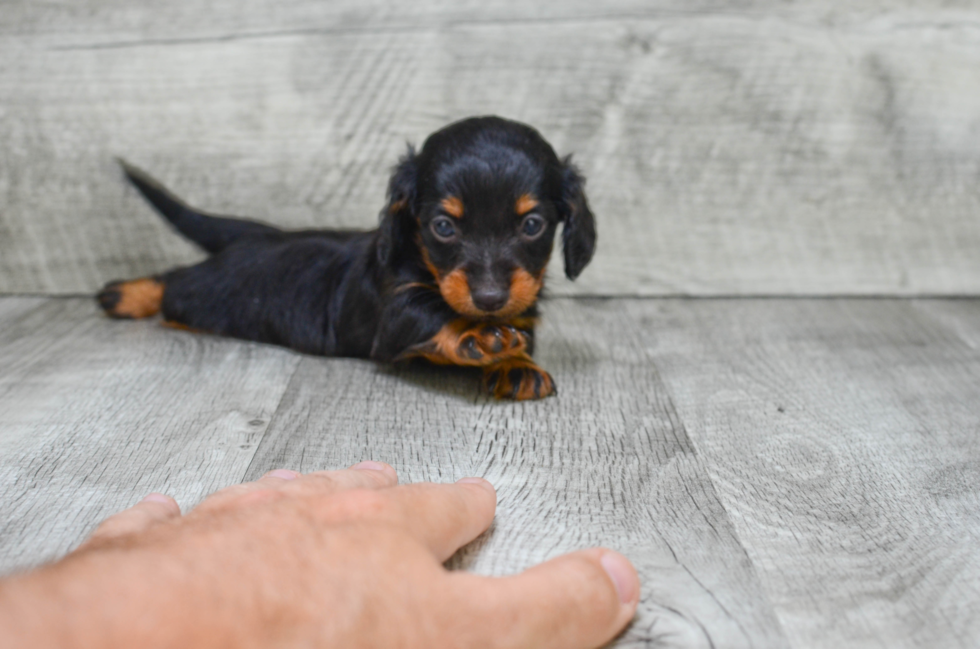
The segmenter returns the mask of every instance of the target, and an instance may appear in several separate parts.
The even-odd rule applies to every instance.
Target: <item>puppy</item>
[[[284,346],[306,353],[331,356],[365,357],[388,363],[420,357],[436,364],[481,367],[486,391],[498,398],[536,399],[557,393],[553,379],[532,360],[538,300],[559,222],[563,224],[562,243],[566,276],[574,280],[589,262],[596,246],[595,221],[583,189],[584,180],[568,158],[561,160],[536,129],[497,117],[478,117],[454,123],[430,135],[418,153],[411,147],[393,170],[379,228],[370,231],[316,230],[287,232],[259,222],[209,215],[192,209],[143,172],[122,161],[128,179],[180,233],[211,254],[205,261],[152,277],[108,283],[96,298],[107,314],[117,318],[144,318],[161,312],[168,325]]]

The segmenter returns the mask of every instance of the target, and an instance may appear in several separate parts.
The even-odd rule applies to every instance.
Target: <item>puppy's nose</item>
[[[489,286],[481,286],[471,291],[472,300],[475,306],[482,311],[491,312],[496,311],[504,306],[507,302],[509,298],[509,291],[505,288]]]

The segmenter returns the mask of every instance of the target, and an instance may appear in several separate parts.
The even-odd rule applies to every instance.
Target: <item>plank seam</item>
[[[238,479],[239,484],[243,482],[246,476],[248,476],[256,459],[263,445],[266,441],[269,431],[279,415],[283,401],[288,393],[304,360],[303,358],[299,358],[290,374],[288,379],[271,415],[269,417],[264,428],[261,436],[254,447],[254,451],[244,471]]]

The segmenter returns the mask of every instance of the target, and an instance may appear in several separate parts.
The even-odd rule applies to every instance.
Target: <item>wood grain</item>
[[[487,574],[511,574],[564,552],[602,544],[626,553],[639,569],[645,589],[637,620],[621,639],[621,646],[768,647],[786,643],[726,516],[652,365],[642,355],[645,336],[617,309],[609,310],[606,303],[557,300],[548,303],[536,359],[556,378],[560,396],[540,402],[509,404],[488,401],[479,394],[479,375],[422,366],[391,372],[360,361],[305,358],[300,364],[245,478],[253,479],[276,467],[306,471],[345,466],[368,458],[394,464],[403,481],[447,481],[475,475],[488,478],[499,490],[498,512],[492,531],[455,558],[452,565]]]
[[[599,218],[600,248],[594,263],[574,285],[562,279],[557,254],[551,287],[555,295],[974,294],[980,289],[980,224],[975,179],[980,171],[980,9],[929,1],[882,4],[868,0],[837,7],[818,2],[652,3],[624,0],[611,4],[487,2],[442,3],[242,2],[187,0],[162,6],[81,0],[71,3],[7,2],[0,22],[0,142],[0,292],[90,292],[107,280],[137,276],[200,259],[198,253],[175,236],[123,184],[111,157],[122,154],[155,173],[193,203],[217,211],[259,217],[288,226],[372,226],[382,204],[386,173],[408,140],[417,142],[450,120],[473,114],[498,113],[533,123],[563,152],[573,152],[589,178],[590,198]]]
[[[391,462],[405,482],[485,475],[499,488],[499,516],[490,531],[451,560],[449,565],[486,574],[509,574],[560,553],[590,545],[614,546],[635,561],[644,583],[640,613],[617,647],[972,647],[980,631],[980,400],[980,300],[686,300],[554,299],[547,303],[537,359],[555,376],[560,396],[537,403],[495,403],[479,395],[479,375],[417,365],[393,370],[362,361],[298,356],[286,350],[164,329],[148,322],[109,322],[86,299],[6,298],[0,308],[0,572],[37,564],[71,548],[102,518],[155,489],[173,494],[186,509],[212,490],[280,466],[308,470],[339,467],[370,458]]]
[[[185,509],[216,489],[241,480],[299,358],[286,350],[171,331],[150,322],[112,322],[99,314],[92,300],[29,300],[6,298],[0,302],[0,573],[33,565],[62,554],[79,542],[102,518],[131,505],[153,490],[172,494]]]
[[[980,323],[977,301],[737,301],[628,302],[626,317],[638,319],[651,333],[648,357],[661,371],[669,393],[759,574],[793,647],[973,647],[980,636],[980,500],[980,402],[977,398],[980,360],[976,344]]]

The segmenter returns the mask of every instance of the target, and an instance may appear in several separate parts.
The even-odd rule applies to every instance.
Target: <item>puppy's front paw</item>
[[[471,329],[460,335],[457,353],[461,358],[482,363],[493,362],[502,358],[523,354],[527,348],[527,337],[525,333],[509,325],[495,325],[491,324]]]
[[[509,358],[524,357],[529,345],[529,337],[527,333],[509,325],[474,323],[464,320],[457,320],[446,325],[431,339],[408,348],[396,357],[395,361],[416,357],[422,357],[438,364],[448,364],[464,366],[480,366],[484,367],[497,364]]]
[[[128,319],[149,317],[155,315],[160,311],[164,290],[163,283],[151,278],[144,278],[124,282],[120,281],[108,283],[95,297],[103,310],[111,317]]]
[[[551,375],[528,359],[511,359],[486,368],[483,381],[485,389],[496,398],[501,399],[527,400],[538,399],[557,394],[557,390]]]

